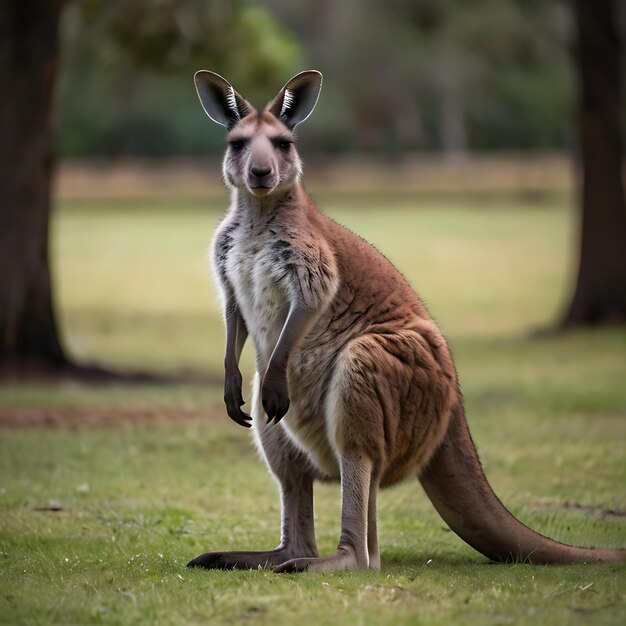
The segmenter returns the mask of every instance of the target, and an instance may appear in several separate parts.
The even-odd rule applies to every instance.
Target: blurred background
[[[285,0],[85,0],[42,2],[3,3],[2,73],[9,97],[0,106],[4,140],[0,159],[3,206],[1,325],[3,371],[27,377],[32,368],[67,368],[68,364],[98,362],[115,368],[163,371],[198,370],[219,378],[223,351],[222,317],[205,258],[212,233],[229,203],[219,175],[224,131],[203,114],[193,87],[192,74],[201,67],[221,73],[252,103],[262,107],[295,72],[317,67],[326,77],[316,113],[299,130],[307,187],[322,209],[374,243],[398,266],[426,301],[462,360],[464,346],[487,350],[490,341],[510,341],[519,348],[534,331],[575,326],[611,326],[599,341],[601,361],[605,343],[625,347],[620,325],[626,317],[626,222],[622,178],[622,139],[626,110],[621,104],[626,14],[624,3],[553,0],[391,0],[307,0],[296,3]]]
[[[263,105],[290,76],[308,66],[318,68],[326,75],[323,100],[307,125],[303,148],[310,155],[349,155],[357,153],[398,160],[414,151],[458,155],[490,150],[568,151],[574,144],[573,114],[576,89],[572,53],[576,25],[569,3],[552,1],[480,0],[466,4],[457,0],[392,0],[383,4],[372,0],[312,1],[189,0],[110,2],[86,0],[67,5],[62,20],[62,62],[59,90],[60,125],[57,150],[63,159],[212,155],[222,150],[222,129],[202,123],[190,78],[196,68],[211,68],[223,75],[255,104]]]

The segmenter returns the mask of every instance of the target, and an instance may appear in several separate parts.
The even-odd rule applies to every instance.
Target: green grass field
[[[16,428],[0,430],[0,623],[13,624],[524,624],[623,624],[626,620],[626,567],[613,565],[541,566],[491,564],[446,529],[415,481],[382,493],[379,506],[382,571],[334,574],[275,575],[269,572],[210,572],[185,570],[185,561],[205,550],[273,547],[278,541],[279,507],[275,487],[244,431],[225,417],[218,386],[190,384],[131,387],[99,387],[62,383],[0,386],[0,410],[18,415],[33,409],[59,414],[148,413],[155,420],[101,422],[89,428]],[[551,326],[565,302],[571,277],[574,220],[564,196],[511,199],[504,196],[443,197],[320,195],[320,203],[329,214],[370,240],[394,262],[423,297],[448,338],[457,361],[472,431],[488,476],[498,495],[517,516],[540,532],[574,544],[626,546],[626,331],[611,328],[535,339],[533,332]],[[65,341],[74,356],[124,367],[165,371],[191,369],[219,375],[223,356],[221,314],[206,261],[207,248],[225,202],[222,196],[207,200],[192,199],[65,201],[53,222],[54,271]],[[320,551],[334,551],[339,531],[339,487],[321,484],[316,490],[316,521]],[[243,367],[249,380],[253,356],[247,348]],[[186,418],[172,421],[178,410]]]

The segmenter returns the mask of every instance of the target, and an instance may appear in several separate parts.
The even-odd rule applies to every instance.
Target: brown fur
[[[229,415],[240,425],[252,425],[258,447],[282,490],[282,543],[271,551],[206,553],[189,564],[208,568],[275,566],[277,571],[350,569],[380,566],[376,521],[376,490],[417,474],[441,515],[461,537],[494,560],[520,559],[541,562],[568,562],[588,560],[624,560],[624,551],[580,549],[556,543],[524,527],[500,504],[487,483],[466,426],[456,372],[445,340],[414,292],[390,262],[369,244],[319,212],[300,185],[301,164],[293,143],[293,127],[308,116],[315,103],[321,82],[320,74],[308,71],[291,79],[273,101],[259,114],[219,76],[201,71],[196,80],[203,105],[210,116],[230,129],[223,175],[233,193],[231,208],[215,235],[212,261],[224,298],[227,333],[225,400]],[[315,479],[340,479],[342,484],[342,533],[336,554],[319,559],[313,529],[312,486]],[[238,358],[248,333],[254,341],[257,357],[252,416],[244,414]]]

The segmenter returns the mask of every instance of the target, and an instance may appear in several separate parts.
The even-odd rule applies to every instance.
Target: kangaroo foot
[[[327,572],[353,570],[368,569],[368,562],[359,562],[355,554],[352,550],[339,549],[334,555],[329,557],[315,558],[309,557],[292,559],[280,564],[272,569],[274,573],[289,573],[307,571]]]
[[[285,549],[276,549],[268,551],[244,551],[222,552],[210,552],[202,554],[190,561],[186,566],[210,569],[261,569],[275,566],[294,556],[292,552]]]

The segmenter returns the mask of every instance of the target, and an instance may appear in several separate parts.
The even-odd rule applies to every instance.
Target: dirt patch
[[[598,518],[604,521],[620,521],[622,522],[626,520],[626,510],[608,508],[597,505],[587,504],[567,500],[564,502],[557,501],[551,498],[545,498],[537,502],[533,508],[537,513],[542,513],[548,510],[552,511],[559,510],[577,513],[590,517]]]
[[[141,424],[172,424],[198,420],[204,421],[209,420],[228,419],[225,409],[220,405],[195,408],[131,408],[127,407],[89,408],[0,407],[0,429],[67,429],[74,430],[92,428],[110,428]]]
[[[598,506],[581,504],[581,503],[567,501],[563,504],[562,508],[569,511],[577,511],[592,516],[599,517],[604,520],[624,520],[626,517],[626,511],[612,509],[608,509]]]

